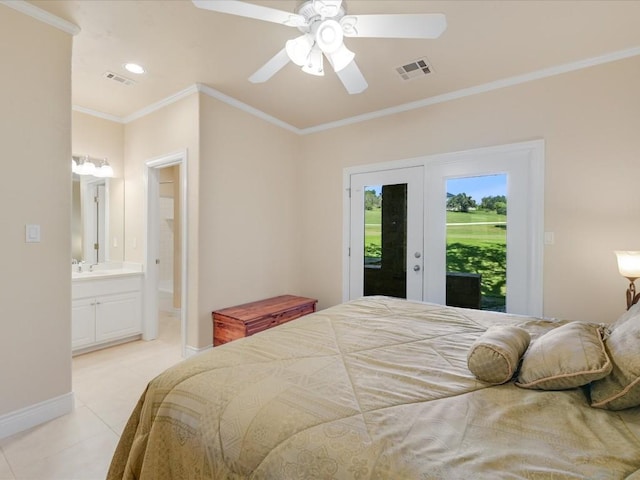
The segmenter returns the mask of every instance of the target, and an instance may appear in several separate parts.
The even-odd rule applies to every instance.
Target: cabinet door
[[[95,299],[86,299],[76,300],[72,302],[72,349],[83,347],[95,343]]]
[[[96,308],[96,341],[99,342],[111,340],[141,333],[141,302],[139,293],[130,293],[126,294],[122,294],[98,297]]]

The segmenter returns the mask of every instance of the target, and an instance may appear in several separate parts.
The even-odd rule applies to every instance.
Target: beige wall
[[[145,196],[143,181],[146,161],[187,149],[188,201],[189,214],[187,219],[189,239],[188,249],[189,257],[187,304],[188,317],[187,345],[198,347],[198,272],[199,268],[198,253],[198,240],[199,147],[199,94],[193,94],[160,110],[126,124],[125,129],[125,202],[126,206],[125,221],[125,261],[144,263],[144,233],[143,229]]]
[[[143,262],[143,183],[144,161],[185,148],[189,149],[188,214],[189,235],[188,268],[188,345],[199,349],[212,344],[211,310],[285,293],[297,293],[297,278],[300,241],[298,223],[298,149],[299,138],[293,134],[205,95],[195,94],[187,98],[133,122],[125,126],[126,214],[125,218],[127,243],[125,256],[128,261]]]
[[[0,416],[27,407],[68,394],[71,390],[71,347],[70,343],[71,285],[70,274],[71,252],[71,120],[70,109],[72,40],[70,35],[0,4],[0,56],[4,74],[0,79],[0,131],[3,159],[3,173],[0,177],[0,205],[3,233],[0,237],[0,251],[4,252],[0,274],[0,302],[3,311],[0,326]],[[41,228],[41,243],[25,243],[25,224],[39,224]]]
[[[545,230],[555,232],[555,244],[545,247],[544,274],[544,315],[601,322],[613,321],[624,309],[626,282],[617,272],[613,249],[640,249],[640,203],[637,198],[637,180],[640,176],[640,94],[640,57],[629,59],[436,105],[392,116],[304,137],[304,166],[302,176],[303,243],[306,254],[301,257],[303,293],[320,298],[321,308],[341,302],[342,175],[344,167],[476,148],[542,138],[546,143],[545,200]]]
[[[298,272],[301,249],[298,169],[301,153],[298,148],[299,139],[296,135],[205,95],[201,95],[200,132],[201,137],[199,247],[199,309],[200,329],[199,346],[211,345],[212,338],[211,310],[287,293],[300,294]]]
[[[72,153],[79,155],[88,155],[95,158],[107,158],[114,171],[114,177],[109,179],[109,239],[109,261],[123,261],[124,257],[124,141],[124,125],[119,123],[89,115],[81,112],[72,111]]]

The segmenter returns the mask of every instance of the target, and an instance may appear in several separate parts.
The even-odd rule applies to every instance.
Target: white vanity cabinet
[[[142,274],[107,275],[100,275],[75,278],[72,283],[72,350],[76,352],[82,350],[88,350],[140,335],[141,331],[141,297]]]

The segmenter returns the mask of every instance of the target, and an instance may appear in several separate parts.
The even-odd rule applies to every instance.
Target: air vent
[[[103,76],[106,78],[127,86],[134,85],[136,82],[120,75],[118,75],[112,72],[105,72]]]
[[[425,57],[423,57],[414,61],[396,68],[397,73],[400,75],[403,80],[409,80],[420,77],[430,74],[433,70],[428,61]]]

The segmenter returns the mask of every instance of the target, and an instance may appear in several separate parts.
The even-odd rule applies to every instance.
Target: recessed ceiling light
[[[124,68],[128,71],[135,74],[141,74],[145,73],[145,69],[141,66],[137,64],[133,63],[126,63],[125,65],[124,63]]]

